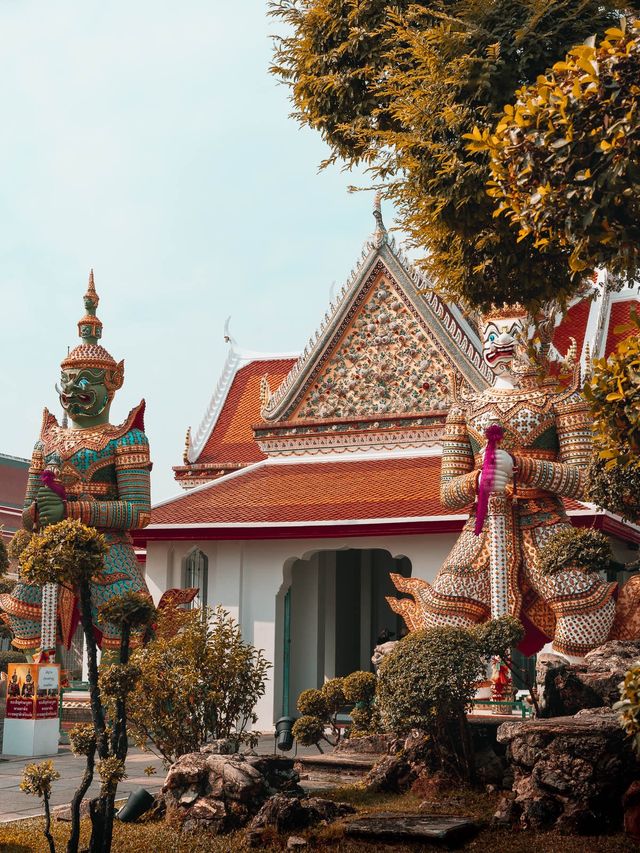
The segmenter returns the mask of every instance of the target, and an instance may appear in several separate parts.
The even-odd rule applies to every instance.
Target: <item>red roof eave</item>
[[[214,540],[218,541],[241,540],[259,540],[355,537],[362,536],[388,536],[457,533],[461,531],[468,516],[462,514],[451,516],[397,519],[386,520],[382,519],[338,522],[334,521],[240,524],[159,524],[134,532],[134,544],[142,546],[148,541]],[[627,541],[640,544],[640,528],[634,525],[628,525],[612,515],[589,508],[582,510],[568,510],[572,523],[578,527],[590,527],[619,537]]]

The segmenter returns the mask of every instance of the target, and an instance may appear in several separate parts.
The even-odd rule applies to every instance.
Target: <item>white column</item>
[[[335,677],[336,649],[336,558],[335,551],[327,551],[322,553],[323,561],[324,585],[324,654],[323,671],[325,680]]]
[[[372,651],[371,646],[371,607],[372,555],[370,550],[361,551],[360,560],[360,670],[368,670]]]

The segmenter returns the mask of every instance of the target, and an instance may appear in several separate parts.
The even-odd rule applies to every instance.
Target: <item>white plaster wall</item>
[[[412,563],[412,576],[432,581],[458,536],[454,533],[390,537],[371,536],[324,539],[319,538],[242,541],[201,541],[149,542],[147,552],[146,581],[156,603],[165,589],[183,584],[182,566],[185,556],[197,546],[209,557],[208,599],[210,605],[221,604],[238,619],[246,640],[263,649],[266,656],[275,668],[270,670],[265,694],[257,706],[258,721],[255,727],[259,730],[271,730],[280,706],[282,654],[281,641],[276,644],[276,597],[282,586],[284,566],[296,559],[308,559],[316,552],[344,549],[386,549],[392,557],[406,556]],[[316,632],[308,625],[308,634],[315,647]]]

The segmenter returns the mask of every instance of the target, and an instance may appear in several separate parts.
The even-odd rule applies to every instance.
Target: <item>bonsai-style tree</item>
[[[289,86],[296,120],[319,131],[330,149],[326,164],[340,159],[346,166],[364,165],[374,185],[395,201],[401,227],[410,235],[413,244],[426,252],[424,266],[448,297],[478,306],[519,300],[534,310],[550,299],[564,300],[580,289],[567,264],[571,249],[553,245],[536,247],[533,234],[521,238],[503,217],[493,218],[494,204],[485,192],[490,173],[487,152],[469,151],[464,134],[487,131],[524,82],[532,82],[577,43],[615,23],[624,4],[615,0],[558,0],[554,2],[498,0],[417,0],[270,0],[271,13],[286,25],[285,34],[276,40],[273,72]]]
[[[133,736],[143,749],[149,740],[169,765],[183,754],[196,751],[209,740],[225,738],[255,744],[257,737],[247,728],[256,721],[255,704],[264,693],[266,675],[270,665],[261,651],[243,641],[239,624],[222,608],[186,611],[176,635],[164,630],[165,620],[175,622],[173,614],[159,613],[155,639],[132,653],[129,665],[139,673],[129,703],[129,722]]]
[[[69,587],[78,595],[81,621],[86,645],[89,689],[96,748],[100,759],[108,758],[109,754],[108,736],[98,682],[97,646],[92,624],[90,579],[102,570],[107,549],[104,537],[95,530],[73,519],[66,519],[60,522],[46,526],[42,531],[34,534],[20,555],[20,563],[24,580],[36,584],[58,583]],[[102,844],[101,823],[92,812],[93,829],[90,849],[92,853],[102,850],[109,851]],[[77,792],[72,803],[72,839],[79,835],[79,806],[86,789],[78,799]],[[77,853],[77,846],[68,848],[69,853]]]
[[[99,684],[111,721],[110,730],[110,756],[101,760],[97,768],[102,782],[101,795],[105,843],[111,844],[117,784],[125,777],[124,769],[128,750],[127,715],[127,699],[135,687],[140,675],[140,669],[129,662],[131,632],[147,628],[156,618],[156,609],[148,596],[142,593],[129,591],[111,599],[99,609],[99,620],[116,625],[120,630],[119,662],[100,670]]]
[[[45,823],[43,831],[49,846],[50,853],[55,853],[55,843],[50,830],[51,826],[50,800],[52,783],[61,777],[55,769],[52,760],[46,760],[38,764],[27,764],[24,769],[22,779],[19,786],[22,791],[28,794],[39,797],[43,803],[45,814]]]
[[[343,690],[345,698],[348,703],[353,703],[355,707],[351,710],[350,715],[353,722],[350,737],[357,737],[363,735],[375,734],[380,731],[380,725],[379,712],[375,700],[377,678],[373,673],[366,671],[356,671],[343,678]]]
[[[508,616],[471,629],[444,627],[412,632],[402,639],[383,660],[379,669],[376,697],[385,730],[405,735],[414,729],[424,731],[430,736],[437,762],[444,770],[455,773],[468,781],[473,781],[475,774],[474,760],[466,713],[473,699],[478,681],[485,675],[487,657],[491,655],[508,658],[510,648],[522,639],[523,629],[518,620]]]
[[[337,718],[339,712],[346,702],[343,678],[334,678],[325,682],[320,689],[311,688],[304,691],[299,695],[296,706],[301,715],[295,722],[292,728],[292,734],[302,745],[315,745],[319,751],[323,752],[320,742],[324,740],[332,746],[336,745],[340,739],[341,733]]]
[[[93,626],[91,594],[89,580],[102,571],[107,547],[103,535],[75,520],[67,519],[50,525],[32,536],[19,555],[23,577],[27,582],[39,584],[58,583],[70,587],[78,597],[80,605],[80,617],[86,643],[89,687],[93,725],[90,729],[76,728],[70,734],[73,753],[86,755],[85,773],[71,803],[71,832],[67,853],[77,853],[80,834],[80,804],[93,779],[98,754],[97,768],[102,781],[100,795],[90,803],[92,830],[89,853],[109,853],[111,847],[115,793],[118,781],[123,778],[127,748],[125,696],[135,680],[127,662],[131,630],[146,625],[153,617],[155,609],[145,596],[129,594],[111,599],[102,612],[103,618],[120,626],[122,640],[120,656],[125,662],[108,668],[103,675],[105,693],[112,704],[112,726],[107,725],[97,666],[97,647]]]
[[[578,282],[586,272],[602,265],[625,279],[632,280],[640,259],[640,35],[640,22],[635,21],[628,26],[623,18],[619,26],[609,28],[596,48],[592,41],[572,47],[565,59],[554,64],[551,70],[517,92],[515,101],[507,105],[494,131],[476,129],[469,137],[471,150],[491,152],[489,194],[497,201],[497,212],[504,213],[524,242],[533,239],[539,251],[568,251],[571,274]]]

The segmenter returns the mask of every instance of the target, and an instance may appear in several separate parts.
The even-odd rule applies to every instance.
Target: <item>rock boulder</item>
[[[205,829],[215,834],[243,826],[257,813],[265,801],[274,794],[285,791],[293,795],[303,794],[298,784],[299,778],[291,759],[267,756],[245,756],[237,754],[221,754],[203,747],[202,752],[183,755],[169,769],[162,791],[166,805],[166,821],[183,826],[184,830]]]
[[[250,831],[258,830],[270,826],[275,827],[277,831],[282,833],[305,828],[323,821],[331,822],[345,815],[354,813],[355,809],[348,804],[314,797],[304,798],[277,794],[267,800],[250,824]]]
[[[588,653],[582,664],[570,664],[563,658],[557,655],[545,653],[538,655],[536,676],[540,707],[540,717],[570,716],[583,709],[612,706],[620,697],[620,685],[626,672],[640,657],[640,641],[615,641],[605,643]]]
[[[616,713],[605,707],[583,710],[574,716],[503,723],[498,730],[498,741],[507,745],[507,755],[514,772],[513,818],[519,820],[522,826],[537,829],[556,829],[568,832],[598,834],[620,825],[622,814],[622,797],[640,767],[621,727]]]

